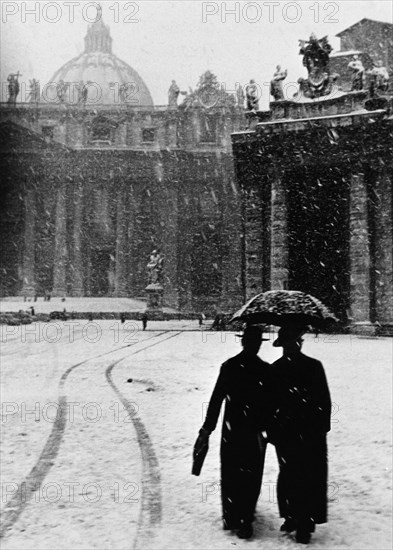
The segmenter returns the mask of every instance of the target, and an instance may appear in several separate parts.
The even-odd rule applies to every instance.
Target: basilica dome
[[[46,92],[45,100],[75,104],[84,102],[89,105],[100,104],[108,105],[125,104],[131,106],[153,106],[153,101],[151,95],[145,83],[138,73],[127,64],[112,53],[112,41],[109,28],[101,19],[89,26],[85,41],[85,52],[63,65],[53,76]]]

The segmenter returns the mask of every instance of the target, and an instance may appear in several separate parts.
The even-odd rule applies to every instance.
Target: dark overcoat
[[[261,486],[266,446],[266,441],[260,433],[266,429],[267,417],[271,415],[270,394],[270,365],[256,356],[248,356],[243,352],[223,363],[209,404],[203,428],[211,432],[216,427],[222,403],[225,399],[225,407],[222,430],[220,454],[221,458],[221,492],[224,528],[235,529],[242,523],[252,522]]]
[[[277,489],[278,504],[281,517],[291,517],[298,520],[313,519],[315,523],[325,523],[327,519],[327,487],[328,473],[327,440],[326,435],[330,430],[331,404],[330,394],[322,363],[299,352],[288,356],[283,356],[271,366],[275,394],[276,408],[273,417],[273,423],[268,429],[269,439],[275,444],[280,467]]]

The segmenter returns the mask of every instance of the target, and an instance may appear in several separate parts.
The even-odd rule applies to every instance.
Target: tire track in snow
[[[89,362],[138,344],[140,342],[125,345],[80,362],[68,368],[63,374],[60,379],[59,386],[59,409],[50,434],[40,455],[37,461],[25,479],[18,486],[17,492],[5,506],[1,513],[0,539],[8,534],[32,498],[35,492],[39,490],[43,482],[54,464],[59,451],[64,434],[68,419],[67,397],[63,394],[65,383],[69,375],[77,368]],[[167,330],[145,339],[141,344],[168,332]],[[124,359],[126,357],[122,357],[111,364],[111,368]],[[146,346],[135,353],[138,353],[151,346]]]
[[[136,431],[138,443],[140,447],[142,458],[142,498],[138,529],[137,533],[133,546],[135,550],[143,548],[151,548],[151,542],[155,532],[161,523],[162,517],[162,505],[161,478],[158,459],[155,453],[153,444],[149,436],[146,428],[143,422],[135,413],[134,404],[126,398],[113,382],[112,372],[117,363],[109,366],[106,371],[107,380],[127,411]],[[137,350],[132,356],[159,344],[171,338],[178,336],[183,331],[180,331],[160,341],[152,344],[141,350]],[[144,383],[141,379],[139,382]]]

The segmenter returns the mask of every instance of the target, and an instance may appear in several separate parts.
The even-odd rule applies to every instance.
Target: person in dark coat
[[[311,534],[315,529],[315,524],[327,523],[327,488],[328,472],[327,449],[327,434],[330,430],[331,404],[330,394],[323,366],[320,362],[301,353],[303,329],[281,328],[273,347],[283,347],[283,356],[271,366],[276,406],[272,424],[268,429],[269,441],[275,444],[280,469],[277,485],[277,496],[280,516],[286,519],[280,530],[290,532],[296,530],[296,542],[307,544],[310,540]]]
[[[262,330],[256,326],[249,326],[244,331],[242,338],[243,351],[223,364],[209,403],[205,421],[200,431],[194,450],[198,451],[206,444],[211,433],[216,427],[222,403],[225,399],[225,408],[222,431],[220,456],[221,460],[221,494],[223,518],[223,528],[227,530],[238,530],[238,538],[250,538],[253,533],[252,524],[257,501],[260,493],[267,440],[261,436],[266,429],[267,417],[272,414],[269,403],[269,383],[270,365],[257,357],[262,341]]]
[[[145,313],[144,312],[142,316],[141,320],[142,318],[142,323],[143,331],[145,331],[147,326],[148,316],[146,312]]]

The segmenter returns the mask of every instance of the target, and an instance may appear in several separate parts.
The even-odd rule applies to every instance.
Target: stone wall
[[[183,112],[176,110],[139,110],[124,112],[124,120],[110,108],[100,111],[99,116],[113,122],[109,140],[91,141],[95,117],[87,110],[75,108],[17,106],[0,110],[0,128],[19,128],[20,134],[32,134],[28,157],[21,135],[15,139],[13,159],[4,152],[0,161],[9,165],[8,184],[2,178],[2,190],[6,200],[3,221],[5,274],[1,293],[9,295],[51,292],[55,295],[94,295],[143,296],[146,283],[146,265],[153,248],[159,248],[165,257],[164,304],[188,310],[211,311],[236,307],[242,303],[241,280],[241,260],[240,197],[234,178],[233,161],[230,151],[229,132],[240,127],[241,114],[218,109],[215,114],[218,130],[216,143],[204,143],[196,124],[203,113],[200,108]],[[155,128],[154,141],[145,143],[142,139],[144,128]],[[54,125],[53,137],[41,137],[39,132],[49,124]],[[25,183],[34,172],[34,195],[32,200]],[[62,147],[60,157],[56,139],[60,139],[69,147]],[[42,156],[42,147],[49,160]],[[20,161],[24,154],[27,163]],[[223,127],[228,135],[222,136]]]

